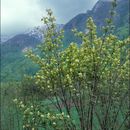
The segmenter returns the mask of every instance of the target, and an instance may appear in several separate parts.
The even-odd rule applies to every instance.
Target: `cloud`
[[[16,33],[20,31],[22,31],[29,27],[34,26],[40,23],[40,19],[43,14],[45,13],[44,8],[42,10],[37,3],[37,0],[2,0],[1,3],[2,6],[1,11],[1,28],[2,33]]]
[[[42,16],[46,15],[45,9],[47,8],[51,8],[53,11],[57,19],[57,23],[65,23],[67,22],[76,15],[80,13],[85,12],[92,7],[97,0],[2,0],[1,3],[1,28],[2,34],[6,34],[13,35],[24,31],[28,28],[42,24],[40,20]]]

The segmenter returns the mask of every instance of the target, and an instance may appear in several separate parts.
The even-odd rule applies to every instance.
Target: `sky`
[[[46,16],[46,9],[51,8],[55,15],[57,20],[57,23],[61,24],[65,24],[75,16],[80,13],[84,13],[88,10],[92,8],[97,1],[98,0],[1,0],[1,31],[2,35],[14,35],[23,32],[28,29],[42,24],[40,20],[42,17]]]

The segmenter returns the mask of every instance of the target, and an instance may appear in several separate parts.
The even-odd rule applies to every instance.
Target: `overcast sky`
[[[29,28],[39,25],[41,25],[41,20],[40,22],[41,17],[45,16],[46,14],[45,10],[50,7],[53,11],[57,19],[57,23],[61,23],[63,24],[67,22],[76,15],[80,13],[84,13],[85,12],[89,9],[91,9],[96,2],[98,0],[1,0],[1,27],[2,35],[12,35],[23,32]]]

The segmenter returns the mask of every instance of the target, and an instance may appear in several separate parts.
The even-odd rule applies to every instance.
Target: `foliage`
[[[112,27],[111,18],[107,20],[107,25],[104,29],[104,33],[102,37],[98,37],[96,31],[96,26],[92,18],[89,18],[86,25],[89,33],[78,32],[75,28],[73,31],[78,38],[79,36],[83,43],[79,46],[75,43],[71,43],[66,49],[63,49],[63,31],[61,30],[60,32],[56,30],[55,19],[53,15],[51,10],[47,10],[48,16],[41,20],[47,25],[47,31],[45,34],[45,39],[43,43],[39,46],[40,54],[35,54],[31,49],[27,52],[26,56],[30,58],[34,63],[38,64],[40,68],[35,75],[30,78],[35,82],[35,85],[40,91],[47,100],[51,101],[51,104],[45,104],[41,99],[37,100],[23,102],[16,99],[14,101],[17,105],[21,111],[23,115],[23,128],[28,129],[36,130],[42,128],[49,130],[94,130],[98,129],[105,130],[123,130],[128,129],[127,125],[129,114],[128,103],[128,99],[129,61],[129,57],[130,53],[128,47],[126,50],[126,46],[130,43],[130,39],[120,40],[114,35],[112,33],[113,25]],[[77,115],[77,119],[74,116],[73,112],[74,108]],[[122,57],[125,52],[126,57]],[[116,6],[114,2],[112,6]]]
[[[123,39],[129,36],[129,24],[125,24],[125,25],[117,29],[117,34],[119,37],[119,38]]]
[[[17,108],[14,104],[13,101],[13,99],[17,97],[17,99],[20,95],[21,87],[20,83],[16,82],[10,82],[6,83],[1,83],[1,89],[0,93],[1,97],[1,103],[0,107],[1,113],[1,118],[0,122],[1,126],[0,125],[1,130],[20,130],[20,127],[22,124],[21,116],[18,109]]]

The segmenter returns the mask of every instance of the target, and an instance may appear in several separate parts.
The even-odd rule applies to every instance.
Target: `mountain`
[[[5,41],[1,43],[2,53],[2,54],[10,52],[18,51],[22,51],[24,48],[33,47],[31,48],[37,47],[35,46],[42,42],[43,39],[44,41],[44,37],[43,32],[47,31],[46,30],[46,27],[44,26],[38,26],[27,30],[24,32],[20,34],[18,34]],[[57,29],[59,30],[63,28],[63,25],[57,24]]]
[[[1,35],[0,38],[0,43],[1,43],[5,42],[13,37],[14,36],[6,35]]]
[[[109,16],[109,12],[111,8],[111,0],[99,0],[92,9],[93,10],[89,10],[85,13],[79,14],[76,16],[66,24],[64,25],[64,29],[66,30],[70,30],[74,28],[74,27],[80,30],[81,31],[83,31],[85,27],[87,19],[90,17],[92,17],[94,20],[95,24],[99,27],[103,26],[105,22],[104,22],[106,17],[107,19]],[[129,0],[118,0],[116,10],[116,15],[114,20],[116,27],[118,27],[126,23],[127,22],[128,24],[129,18],[129,13],[128,15],[129,9]]]
[[[85,13],[78,14],[77,16],[76,16],[66,24],[64,26],[64,30],[67,32],[64,34],[69,35],[67,34],[71,35],[71,36],[66,36],[66,41],[71,41],[70,37],[72,38],[72,36],[71,32],[70,32],[73,28],[77,28],[80,31],[85,31],[86,26],[86,22],[89,17],[92,17],[94,21],[98,28],[98,30],[99,32],[101,28],[104,24],[105,26],[105,18],[108,18],[110,16],[109,13],[109,12],[111,8],[111,0],[99,0],[92,9],[93,10],[89,10]],[[122,38],[124,38],[124,33],[126,37],[127,35],[128,37],[129,19],[129,0],[118,0],[117,2],[117,6],[115,12],[116,10],[116,16],[114,18],[114,25],[116,26],[116,30],[115,32]],[[121,33],[120,30],[125,30]],[[120,28],[122,29],[119,30],[119,28]]]
[[[31,28],[29,29],[24,32],[24,34],[29,34],[27,35],[37,38],[35,39],[39,39],[42,40],[43,38],[43,33],[46,29],[46,27],[44,26],[37,26],[33,28]]]
[[[8,39],[1,43],[0,50],[1,48],[1,81],[7,81],[18,80],[22,78],[23,74],[32,74],[36,71],[35,70],[34,68],[38,68],[30,61],[24,57],[24,53],[27,49],[31,48],[35,48],[39,43],[41,43],[44,38],[43,32],[46,31],[46,27],[44,26],[38,26],[27,30],[24,32],[20,34],[18,34],[14,36],[9,39]],[[57,24],[57,30],[61,30],[63,27],[63,25],[61,24]]]
[[[21,49],[24,47],[27,47],[29,45],[30,46],[34,46],[41,41],[41,39],[31,36],[27,34],[19,34],[17,35],[3,43],[2,44],[3,47],[6,46],[10,47],[8,46],[12,47],[10,46],[15,47]]]

